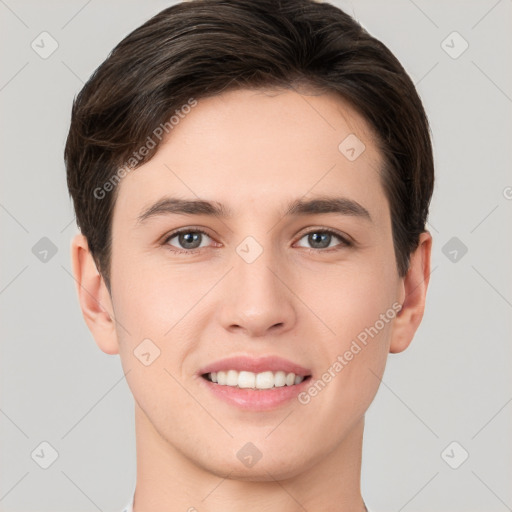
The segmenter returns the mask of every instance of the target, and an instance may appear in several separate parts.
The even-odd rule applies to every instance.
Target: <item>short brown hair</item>
[[[420,233],[424,231],[434,184],[434,169],[429,124],[420,99],[410,78],[397,59],[385,45],[373,37],[350,16],[335,6],[310,0],[193,0],[175,5],[160,12],[122,40],[93,74],[73,102],[71,123],[65,149],[68,188],[73,199],[77,223],[89,246],[97,267],[110,291],[110,274],[112,215],[118,188],[98,199],[97,190],[113,176],[147,140],[158,125],[163,126],[172,114],[191,98],[200,99],[235,88],[291,87],[307,85],[320,92],[336,92],[358,111],[375,132],[383,159],[382,182],[390,207],[394,247],[399,275],[404,276],[408,269],[410,253],[417,247]],[[157,143],[144,157],[137,160],[137,166],[147,162],[159,148]]]

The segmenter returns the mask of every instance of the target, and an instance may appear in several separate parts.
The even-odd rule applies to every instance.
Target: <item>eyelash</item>
[[[203,230],[192,228],[184,228],[175,231],[164,239],[163,244],[167,246],[172,253],[181,254],[193,255],[206,248],[199,248],[186,250],[184,249],[179,249],[173,246],[169,246],[168,243],[171,239],[182,233],[199,233],[205,235],[210,238],[213,238]],[[314,233],[326,233],[336,237],[342,242],[338,246],[345,247],[350,247],[354,245],[352,242],[338,232],[328,228],[321,228],[323,229],[316,228],[302,234],[298,240],[300,240],[307,235]],[[334,247],[321,249],[303,247],[301,248],[311,253],[324,252],[332,252],[340,249],[340,247]]]

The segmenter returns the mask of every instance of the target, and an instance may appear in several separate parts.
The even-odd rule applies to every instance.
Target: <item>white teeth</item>
[[[281,387],[295,385],[300,383],[304,380],[304,376],[296,375],[293,372],[287,373],[283,371],[271,372],[273,371],[267,371],[256,374],[252,372],[244,371],[228,370],[226,371],[213,372],[208,374],[211,381],[220,385],[224,385],[242,388],[263,389],[270,389],[274,387]]]
[[[256,384],[256,376],[254,373],[245,371],[241,371],[238,376],[238,386],[241,388],[254,388]]]
[[[274,383],[275,387],[281,387],[285,386],[286,382],[286,373],[283,371],[279,371],[274,374]]]
[[[231,386],[237,386],[238,384],[238,372],[234,370],[229,370],[227,373],[226,385]]]
[[[265,372],[259,373],[256,376],[256,386],[254,386],[258,389],[269,389],[273,387],[274,387],[274,376],[273,372],[269,371]]]

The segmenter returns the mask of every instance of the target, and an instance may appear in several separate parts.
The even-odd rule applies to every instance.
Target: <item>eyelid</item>
[[[169,240],[182,233],[186,233],[191,232],[196,233],[200,233],[208,237],[213,240],[213,236],[208,233],[204,228],[192,226],[188,226],[183,228],[179,228],[165,235],[162,240],[162,244],[168,244]],[[197,249],[187,250],[183,250],[183,252],[189,252],[187,253],[193,252],[199,250],[199,248]],[[174,248],[178,251],[179,251],[179,248]]]
[[[188,226],[181,228],[176,228],[178,229],[172,231],[167,234],[165,234],[163,238],[166,240],[174,236],[183,232],[200,232],[207,235],[211,237],[208,233],[205,228],[200,227],[196,226]]]
[[[318,227],[309,228],[298,236],[297,241],[298,241],[305,236],[311,233],[327,233],[335,236],[339,238],[342,243],[337,245],[351,246],[355,245],[355,240],[347,234],[340,232],[336,229],[318,226]],[[309,248],[305,247],[303,248],[315,251],[324,252],[335,249],[336,246],[328,248],[322,249]]]

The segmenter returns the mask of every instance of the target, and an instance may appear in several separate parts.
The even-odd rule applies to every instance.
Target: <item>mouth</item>
[[[255,357],[244,354],[220,360],[200,369],[198,375],[206,390],[211,396],[239,409],[259,412],[276,410],[289,404],[307,387],[312,376],[312,371],[294,362],[275,355],[268,355],[264,357]]]
[[[205,379],[211,383],[223,386],[228,386],[243,389],[265,390],[282,387],[298,385],[304,381],[310,379],[312,375],[300,375],[293,372],[277,371],[266,371],[258,373],[247,371],[239,371],[231,369],[227,370],[207,373],[200,375]]]

